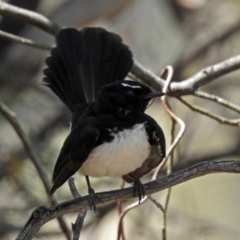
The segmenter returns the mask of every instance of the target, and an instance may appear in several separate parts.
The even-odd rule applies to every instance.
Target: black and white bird
[[[144,194],[144,189],[139,179],[158,165],[165,156],[165,139],[163,131],[156,121],[144,112],[151,99],[165,94],[161,92],[154,92],[148,87],[136,81],[124,80],[133,65],[133,61],[131,52],[118,35],[101,28],[85,28],[79,31],[72,28],[67,28],[60,31],[56,38],[57,46],[51,50],[51,56],[45,60],[48,67],[44,70],[44,82],[63,102],[72,111],[71,130],[63,145],[56,163],[53,175],[53,185],[50,193],[52,194],[74,174],[78,171],[86,177],[91,207],[95,207],[94,200],[96,194],[90,185],[89,176],[96,177],[112,176],[121,177],[126,181],[134,184],[134,196],[138,195],[140,201]]]

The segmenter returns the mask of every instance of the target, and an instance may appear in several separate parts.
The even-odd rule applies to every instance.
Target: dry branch
[[[169,93],[172,96],[179,96],[192,94],[200,87],[211,82],[219,77],[236,70],[240,68],[240,55],[228,59],[221,62],[205,68],[196,74],[191,77],[184,80],[180,82],[175,82],[171,83]],[[16,7],[4,2],[0,1],[0,15],[5,16],[12,17],[23,21],[36,26],[51,34],[56,35],[57,33],[62,27],[52,22],[48,19],[42,15],[34,12]],[[147,69],[135,60],[131,72],[133,75],[139,79],[155,89],[161,89],[164,85],[164,80],[153,73]]]
[[[73,236],[73,240],[78,240],[80,237],[80,235],[84,221],[85,217],[87,213],[87,209],[82,209],[78,214],[77,218],[75,222],[76,223],[72,223]],[[75,185],[74,181],[74,177],[70,177],[68,181],[69,187],[74,198],[79,198],[81,197]]]
[[[226,74],[234,71],[240,69],[240,55],[236,56],[228,59],[203,69],[194,75],[180,82],[173,82],[170,86],[171,91],[170,92],[171,95],[176,96],[191,94],[192,94],[200,87],[207,84],[220,77]]]
[[[179,97],[178,99],[184,104],[192,110],[204,115],[205,115],[213,119],[222,124],[225,124],[233,126],[240,126],[240,118],[238,119],[228,119],[210,112],[205,109],[190,103],[182,98]]]
[[[37,154],[34,149],[27,137],[16,117],[16,114],[9,109],[2,103],[0,101],[0,111],[5,118],[7,119],[14,129],[22,142],[22,143],[29,158],[31,160],[35,167],[39,175],[39,176],[43,183],[48,198],[52,205],[57,204],[57,203],[56,199],[52,196],[51,198],[49,194],[51,187],[51,185],[45,172],[42,166],[40,159],[39,159]],[[63,218],[62,217],[58,219],[59,223],[59,224],[65,235],[68,240],[70,240],[70,232]]]
[[[51,34],[55,35],[61,28],[59,25],[49,20],[49,19],[42,15],[32,11],[17,7],[7,3],[0,1],[0,14],[3,16],[8,17],[28,23],[29,23],[36,26],[41,29]]]
[[[198,177],[213,173],[240,173],[240,161],[228,160],[218,160],[212,161],[204,162],[191,166],[186,169],[173,173],[168,176],[146,184],[144,186],[146,194],[149,195],[184,182],[192,179]],[[49,221],[53,219],[61,216],[67,213],[77,212],[83,209],[89,208],[88,200],[88,196],[83,196],[85,197],[75,199],[61,203],[51,207],[41,206],[36,209],[32,214],[21,233],[18,236],[17,240],[27,240],[32,239],[41,227],[43,225]],[[131,199],[134,197],[133,189],[131,188],[124,189],[107,192],[97,193],[98,197],[96,201],[96,205],[97,205]]]
[[[8,33],[0,30],[0,37],[10,41],[12,41],[25,45],[36,48],[42,50],[51,50],[51,46],[50,46],[43,44],[37,43],[31,40],[21,37],[17,36],[13,34]]]
[[[238,113],[240,113],[240,108],[239,106],[228,101],[218,96],[211,94],[209,94],[205,92],[199,91],[195,91],[194,94],[194,96],[198,96],[197,97],[205,99],[210,100],[219,104]]]

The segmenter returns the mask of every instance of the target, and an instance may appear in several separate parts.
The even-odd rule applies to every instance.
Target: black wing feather
[[[53,180],[52,178],[53,184],[50,194],[53,194],[56,190],[58,188],[69,179],[69,177],[76,173],[87,158],[89,154],[95,146],[99,135],[99,131],[97,127],[93,123],[93,119],[85,119],[80,122],[82,123],[77,124],[66,139],[64,143],[56,163],[53,175]]]
[[[146,128],[148,136],[149,136],[149,140],[150,144],[155,144],[158,148],[159,158],[160,156],[161,160],[165,157],[166,153],[166,143],[164,134],[162,129],[153,118],[146,114],[144,114],[147,120],[149,128],[151,126],[152,129]]]

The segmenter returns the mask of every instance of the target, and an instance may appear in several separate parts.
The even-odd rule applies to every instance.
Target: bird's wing
[[[158,149],[158,151],[157,149],[160,158],[162,159],[165,157],[166,153],[166,148],[165,137],[162,129],[161,128],[153,118],[146,114],[144,114],[148,124],[146,130],[149,137],[149,143],[152,145],[156,145]]]
[[[67,181],[69,177],[76,173],[83,163],[87,158],[90,153],[95,146],[100,132],[96,126],[90,119],[86,118],[76,125],[71,131],[64,143],[56,163],[53,175],[53,183],[50,194],[53,194],[61,185]]]
[[[154,119],[149,116],[145,114],[146,122],[147,122],[145,126],[148,137],[148,140],[151,146],[150,154],[148,158],[145,160],[141,166],[132,172],[122,177],[124,180],[130,183],[133,182],[134,179],[138,179],[145,175],[158,166],[158,164],[162,161],[165,156],[166,153],[165,138],[164,134],[161,128]]]

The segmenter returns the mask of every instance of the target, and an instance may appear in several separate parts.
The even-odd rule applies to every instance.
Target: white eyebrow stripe
[[[123,83],[121,84],[125,87],[136,88],[141,88],[141,86],[137,86],[129,85],[125,83]]]

